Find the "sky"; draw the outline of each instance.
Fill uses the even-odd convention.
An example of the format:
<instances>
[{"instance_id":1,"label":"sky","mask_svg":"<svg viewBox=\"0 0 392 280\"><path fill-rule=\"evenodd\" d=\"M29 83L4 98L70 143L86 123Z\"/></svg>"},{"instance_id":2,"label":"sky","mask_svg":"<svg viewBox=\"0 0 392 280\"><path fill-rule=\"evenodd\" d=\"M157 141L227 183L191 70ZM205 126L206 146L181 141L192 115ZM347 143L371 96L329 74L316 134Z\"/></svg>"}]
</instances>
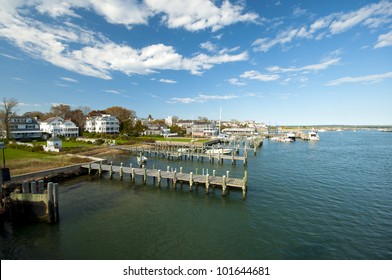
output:
<instances>
[{"instance_id":1,"label":"sky","mask_svg":"<svg viewBox=\"0 0 392 280\"><path fill-rule=\"evenodd\" d=\"M215 120L221 118L225 120L252 120L273 125L315 125L340 124L363 125L392 125L392 1L335 0L325 1L255 0L251 1L237 0L172 0L168 1L156 0L0 0L0 97L15 98L19 101L18 114L33 111L48 112L53 105L68 104L74 109L85 106L98 111L113 106L121 106L135 111L138 117L147 117L150 113L155 119L176 116L186 120L204 117Z\"/></svg>"}]
</instances>

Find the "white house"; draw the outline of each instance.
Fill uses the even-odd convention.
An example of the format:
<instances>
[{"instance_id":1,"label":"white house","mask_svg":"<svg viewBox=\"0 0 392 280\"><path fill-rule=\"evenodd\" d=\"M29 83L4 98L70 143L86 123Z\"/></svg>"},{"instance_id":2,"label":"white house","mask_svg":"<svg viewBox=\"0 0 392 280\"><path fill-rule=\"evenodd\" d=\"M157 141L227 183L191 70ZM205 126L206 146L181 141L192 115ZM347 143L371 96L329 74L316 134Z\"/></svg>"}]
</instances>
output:
<instances>
[{"instance_id":1,"label":"white house","mask_svg":"<svg viewBox=\"0 0 392 280\"><path fill-rule=\"evenodd\" d=\"M65 120L60 117L54 117L46 120L40 123L40 130L47 133L54 135L59 135L67 137L78 137L79 135L79 128L70 120Z\"/></svg>"},{"instance_id":2,"label":"white house","mask_svg":"<svg viewBox=\"0 0 392 280\"><path fill-rule=\"evenodd\" d=\"M112 134L119 133L119 121L116 117L106 114L102 114L104 115L98 116L88 117L86 121L85 127L85 131L86 130L90 132L99 133Z\"/></svg>"},{"instance_id":3,"label":"white house","mask_svg":"<svg viewBox=\"0 0 392 280\"><path fill-rule=\"evenodd\" d=\"M47 145L43 147L45 151L59 152L62 148L62 140L55 136L52 136L51 138L47 140Z\"/></svg>"}]
</instances>

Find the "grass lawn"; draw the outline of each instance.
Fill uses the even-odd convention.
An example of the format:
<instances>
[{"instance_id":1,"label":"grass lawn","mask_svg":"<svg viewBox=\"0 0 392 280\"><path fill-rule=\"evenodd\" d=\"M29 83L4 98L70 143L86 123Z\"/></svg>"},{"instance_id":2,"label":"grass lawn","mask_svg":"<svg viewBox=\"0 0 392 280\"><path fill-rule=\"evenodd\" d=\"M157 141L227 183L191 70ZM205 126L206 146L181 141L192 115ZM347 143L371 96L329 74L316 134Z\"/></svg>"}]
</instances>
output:
<instances>
[{"instance_id":1,"label":"grass lawn","mask_svg":"<svg viewBox=\"0 0 392 280\"><path fill-rule=\"evenodd\" d=\"M6 167L10 169L11 176L50 169L70 165L86 162L86 159L67 156L65 155L48 153L40 152L32 152L9 148L5 149Z\"/></svg>"}]
</instances>

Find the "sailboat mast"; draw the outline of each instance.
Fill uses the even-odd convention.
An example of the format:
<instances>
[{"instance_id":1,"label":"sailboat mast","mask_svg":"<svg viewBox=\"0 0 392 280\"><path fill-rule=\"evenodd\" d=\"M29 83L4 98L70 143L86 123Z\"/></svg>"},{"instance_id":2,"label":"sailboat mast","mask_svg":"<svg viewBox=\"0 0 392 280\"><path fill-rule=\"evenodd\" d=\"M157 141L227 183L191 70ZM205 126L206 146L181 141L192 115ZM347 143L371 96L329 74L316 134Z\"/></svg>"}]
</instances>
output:
<instances>
[{"instance_id":1,"label":"sailboat mast","mask_svg":"<svg viewBox=\"0 0 392 280\"><path fill-rule=\"evenodd\" d=\"M222 111L222 107L220 107L220 111L219 122L219 126L218 135L222 134L221 133L221 119Z\"/></svg>"}]
</instances>

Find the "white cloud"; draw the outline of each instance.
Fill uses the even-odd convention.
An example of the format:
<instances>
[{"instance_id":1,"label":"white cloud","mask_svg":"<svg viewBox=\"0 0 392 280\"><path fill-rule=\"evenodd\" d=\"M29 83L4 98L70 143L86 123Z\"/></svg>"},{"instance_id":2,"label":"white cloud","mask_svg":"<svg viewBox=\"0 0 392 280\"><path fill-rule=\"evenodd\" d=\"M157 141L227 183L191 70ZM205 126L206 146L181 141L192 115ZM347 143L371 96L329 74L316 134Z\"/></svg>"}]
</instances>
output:
<instances>
[{"instance_id":1,"label":"white cloud","mask_svg":"<svg viewBox=\"0 0 392 280\"><path fill-rule=\"evenodd\" d=\"M384 34L380 35L376 44L374 47L375 49L390 46L392 46L392 30L391 32Z\"/></svg>"},{"instance_id":2,"label":"white cloud","mask_svg":"<svg viewBox=\"0 0 392 280\"><path fill-rule=\"evenodd\" d=\"M148 74L163 70L185 70L198 75L218 64L248 60L247 52L232 54L233 50L224 49L213 55L199 54L189 57L184 57L171 46L160 44L151 45L140 49L135 49L130 46L117 44L102 35L69 23L49 26L37 20L27 17L13 9L13 13L0 12L0 23L2 27L0 31L0 37L6 38L10 42L35 58L49 62L59 67L84 75L107 79L111 79L112 71L118 71L128 75L137 74ZM48 14L70 14L63 11L56 11L51 10ZM77 49L72 49L75 45L80 47ZM48 4L44 0L42 3Z\"/></svg>"},{"instance_id":3,"label":"white cloud","mask_svg":"<svg viewBox=\"0 0 392 280\"><path fill-rule=\"evenodd\" d=\"M284 68L277 66L275 66L267 68L268 71L278 73L296 72L305 71L313 71L324 70L333 65L337 64L340 60L340 58L331 58L329 59L317 64L313 64L301 67L296 67Z\"/></svg>"},{"instance_id":4,"label":"white cloud","mask_svg":"<svg viewBox=\"0 0 392 280\"><path fill-rule=\"evenodd\" d=\"M272 48L278 45L282 45L283 46L297 39L307 38L308 39L320 40L326 36L331 36L348 30L360 24L371 29L377 28L383 25L389 25L392 21L392 2L388 1L379 1L381 2L366 5L359 9L348 13L334 13L315 20L310 26L304 26L297 28L291 28L280 32L273 38L260 38L254 41L252 45L255 51L267 52Z\"/></svg>"},{"instance_id":5,"label":"white cloud","mask_svg":"<svg viewBox=\"0 0 392 280\"><path fill-rule=\"evenodd\" d=\"M249 71L247 71L240 75L241 78L246 79L252 80L267 81L274 81L280 78L280 76L276 74L271 74L273 75L267 74L269 75L263 74L260 73L260 72L253 70Z\"/></svg>"},{"instance_id":6,"label":"white cloud","mask_svg":"<svg viewBox=\"0 0 392 280\"><path fill-rule=\"evenodd\" d=\"M178 82L173 80L167 79L160 79L159 81L163 83L173 84Z\"/></svg>"},{"instance_id":7,"label":"white cloud","mask_svg":"<svg viewBox=\"0 0 392 280\"><path fill-rule=\"evenodd\" d=\"M240 86L245 86L246 84L246 82L242 81L237 78L231 78L227 80L230 84Z\"/></svg>"},{"instance_id":8,"label":"white cloud","mask_svg":"<svg viewBox=\"0 0 392 280\"><path fill-rule=\"evenodd\" d=\"M14 56L8 54L2 53L0 53L0 55L1 55L7 58L15 60L19 60L21 59Z\"/></svg>"},{"instance_id":9,"label":"white cloud","mask_svg":"<svg viewBox=\"0 0 392 280\"><path fill-rule=\"evenodd\" d=\"M104 92L118 95L120 94L120 92L116 90L104 90Z\"/></svg>"},{"instance_id":10,"label":"white cloud","mask_svg":"<svg viewBox=\"0 0 392 280\"><path fill-rule=\"evenodd\" d=\"M66 77L60 77L62 80L75 83L78 83L78 81L74 79Z\"/></svg>"},{"instance_id":11,"label":"white cloud","mask_svg":"<svg viewBox=\"0 0 392 280\"><path fill-rule=\"evenodd\" d=\"M240 22L255 22L258 18L257 14L249 12L244 12L244 7L240 4L235 5L226 0L218 7L213 1L207 0L194 0L190 1L176 0L165 1L159 0L146 0L142 1L136 0L70 0L66 1L62 0L40 0L24 2L20 2L13 0L7 1L9 9L19 6L35 5L36 11L55 17L65 16L78 17L75 10L80 7L94 12L104 17L107 22L115 24L121 24L130 28L134 25L139 24L147 24L149 19L154 16L160 16L163 22L170 28L184 28L189 31L195 31L209 28L213 31L219 30L225 26ZM12 5L12 1L17 2Z\"/></svg>"},{"instance_id":12,"label":"white cloud","mask_svg":"<svg viewBox=\"0 0 392 280\"><path fill-rule=\"evenodd\" d=\"M217 46L213 44L209 41L205 42L204 42L200 44L200 47L207 50L211 52L216 52L218 48Z\"/></svg>"},{"instance_id":13,"label":"white cloud","mask_svg":"<svg viewBox=\"0 0 392 280\"><path fill-rule=\"evenodd\" d=\"M167 1L155 0L144 0L148 7L157 13L163 13L162 20L169 28L184 28L190 31L195 31L209 28L213 31L217 31L225 26L240 22L254 22L258 19L258 15L254 13L243 13L244 7L237 5L232 5L228 0L224 0L220 8L216 6L213 1L205 0L194 0L190 1L176 0Z\"/></svg>"},{"instance_id":14,"label":"white cloud","mask_svg":"<svg viewBox=\"0 0 392 280\"><path fill-rule=\"evenodd\" d=\"M173 103L171 104L180 103L186 104L197 103L204 103L210 100L229 100L234 99L239 97L236 95L208 95L200 94L195 97L185 97L181 98L177 97L172 98L166 103Z\"/></svg>"},{"instance_id":15,"label":"white cloud","mask_svg":"<svg viewBox=\"0 0 392 280\"><path fill-rule=\"evenodd\" d=\"M351 77L350 76L337 79L328 82L327 85L330 86L335 86L346 83L358 83L371 84L380 82L386 79L392 78L392 72L386 72L388 73L363 76Z\"/></svg>"}]
</instances>

